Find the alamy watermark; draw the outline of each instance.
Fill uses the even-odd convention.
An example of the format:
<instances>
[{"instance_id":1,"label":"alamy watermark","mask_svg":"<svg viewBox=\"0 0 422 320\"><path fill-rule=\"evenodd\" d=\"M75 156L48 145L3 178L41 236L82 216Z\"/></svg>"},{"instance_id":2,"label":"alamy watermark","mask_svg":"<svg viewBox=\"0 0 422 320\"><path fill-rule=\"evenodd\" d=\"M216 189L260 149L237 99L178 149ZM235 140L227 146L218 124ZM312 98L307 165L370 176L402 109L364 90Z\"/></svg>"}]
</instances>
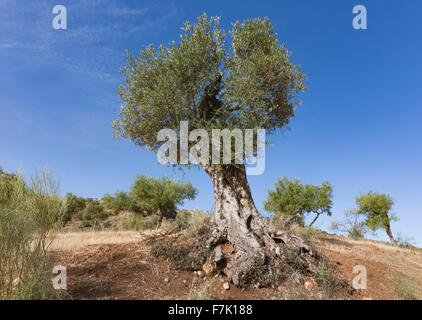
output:
<instances>
[{"instance_id":1,"label":"alamy watermark","mask_svg":"<svg viewBox=\"0 0 422 320\"><path fill-rule=\"evenodd\" d=\"M55 265L52 272L55 276L56 275L52 280L53 284L53 288L57 290L66 290L67 288L67 270L65 266L61 265Z\"/></svg>"},{"instance_id":2,"label":"alamy watermark","mask_svg":"<svg viewBox=\"0 0 422 320\"><path fill-rule=\"evenodd\" d=\"M367 271L365 266L361 265L355 265L353 268L353 274L357 274L353 279L352 284L353 288L357 290L367 289Z\"/></svg>"},{"instance_id":3,"label":"alamy watermark","mask_svg":"<svg viewBox=\"0 0 422 320\"><path fill-rule=\"evenodd\" d=\"M367 10L365 6L363 5L355 5L352 10L353 14L356 14L352 22L353 27L355 30L359 30L361 29L366 30L367 28Z\"/></svg>"},{"instance_id":4,"label":"alamy watermark","mask_svg":"<svg viewBox=\"0 0 422 320\"><path fill-rule=\"evenodd\" d=\"M53 28L57 30L61 30L59 29L66 30L67 28L67 10L65 6L63 5L57 5L53 7L52 12L52 13L56 15L53 19L52 24Z\"/></svg>"},{"instance_id":5,"label":"alamy watermark","mask_svg":"<svg viewBox=\"0 0 422 320\"><path fill-rule=\"evenodd\" d=\"M247 165L255 165L254 167L246 166L246 175L259 175L263 173L265 169L265 129L240 129L236 128L231 130L227 129L211 129L211 139L207 130L203 129L195 129L189 132L189 128L188 121L181 121L179 133L171 129L163 129L158 132L157 139L160 142L164 142L159 148L157 152L157 158L159 163L164 165L171 164L199 164L203 165L216 164L244 164L244 159ZM234 149L231 143L234 138ZM193 146L192 142L197 142Z\"/></svg>"}]
</instances>

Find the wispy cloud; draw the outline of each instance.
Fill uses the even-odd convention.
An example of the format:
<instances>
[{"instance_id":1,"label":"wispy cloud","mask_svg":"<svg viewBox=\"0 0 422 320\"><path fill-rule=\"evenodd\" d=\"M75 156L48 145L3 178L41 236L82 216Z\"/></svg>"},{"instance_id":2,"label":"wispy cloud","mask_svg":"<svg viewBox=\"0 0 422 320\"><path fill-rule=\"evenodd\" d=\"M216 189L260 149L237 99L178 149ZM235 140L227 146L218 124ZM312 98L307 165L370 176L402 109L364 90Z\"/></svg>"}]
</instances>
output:
<instances>
[{"instance_id":1,"label":"wispy cloud","mask_svg":"<svg viewBox=\"0 0 422 320\"><path fill-rule=\"evenodd\" d=\"M8 54L17 55L23 59L32 59L49 64L59 64L72 72L78 72L110 82L117 81L116 76L117 68L121 60L122 49L120 44L131 37L140 34L164 29L168 20L176 16L178 12L177 6L160 7L153 5L142 7L121 5L121 2L110 0L76 0L66 4L68 17L68 30L54 30L51 25L53 18L52 10L54 3L45 0L26 2L20 2L12 0L1 0L0 5L0 54Z\"/></svg>"}]
</instances>

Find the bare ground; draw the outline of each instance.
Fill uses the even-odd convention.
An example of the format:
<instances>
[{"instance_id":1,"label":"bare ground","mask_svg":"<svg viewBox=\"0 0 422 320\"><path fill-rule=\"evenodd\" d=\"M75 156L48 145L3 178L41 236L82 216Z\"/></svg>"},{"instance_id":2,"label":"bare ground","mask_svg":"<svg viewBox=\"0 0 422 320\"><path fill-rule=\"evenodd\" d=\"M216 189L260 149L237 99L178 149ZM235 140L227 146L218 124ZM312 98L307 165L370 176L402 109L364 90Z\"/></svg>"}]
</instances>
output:
<instances>
[{"instance_id":1,"label":"bare ground","mask_svg":"<svg viewBox=\"0 0 422 320\"><path fill-rule=\"evenodd\" d=\"M67 267L68 293L72 299L287 299L304 299L304 295L292 294L290 285L282 285L276 289L264 288L237 288L231 285L229 290L222 289L225 278L218 276L201 279L192 272L175 270L166 258L153 258L149 253L150 245L145 240L156 232L112 231L102 231L98 232L83 232L59 233L52 246L57 262ZM396 278L406 279L422 288L422 249L406 249L393 247L385 243L367 240L357 241L334 235L320 234L312 239L313 245L327 256L330 264L336 267L344 279L350 282L356 275L352 273L354 265L362 265L366 267L368 288L354 293L349 299L399 299L395 285ZM300 290L307 292L306 298L317 299L324 298L319 291L317 284L312 283L312 288Z\"/></svg>"}]
</instances>

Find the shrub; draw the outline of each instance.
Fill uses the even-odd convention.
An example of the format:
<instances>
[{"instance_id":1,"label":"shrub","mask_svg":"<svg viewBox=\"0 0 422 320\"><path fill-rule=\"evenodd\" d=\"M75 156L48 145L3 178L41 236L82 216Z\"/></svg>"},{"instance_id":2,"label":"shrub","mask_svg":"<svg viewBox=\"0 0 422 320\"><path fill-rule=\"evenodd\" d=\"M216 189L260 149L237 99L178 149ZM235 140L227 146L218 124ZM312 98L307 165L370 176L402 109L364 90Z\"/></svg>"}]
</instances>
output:
<instances>
[{"instance_id":1,"label":"shrub","mask_svg":"<svg viewBox=\"0 0 422 320\"><path fill-rule=\"evenodd\" d=\"M188 227L184 232L185 237L197 236L203 231L204 227L209 228L211 217L203 212L199 210L196 210L191 214Z\"/></svg>"},{"instance_id":2,"label":"shrub","mask_svg":"<svg viewBox=\"0 0 422 320\"><path fill-rule=\"evenodd\" d=\"M159 243L151 248L150 254L155 257L163 256L170 259L170 261L176 269L181 270L193 271L196 270L201 269L207 258L211 250L207 248L200 242L187 246L178 246L173 244L175 243L171 242L167 244Z\"/></svg>"},{"instance_id":3,"label":"shrub","mask_svg":"<svg viewBox=\"0 0 422 320\"><path fill-rule=\"evenodd\" d=\"M79 213L85 209L86 205L86 199L79 197L76 196L71 193L67 193L64 198L63 200L64 214L64 223L66 223L70 221L75 214Z\"/></svg>"},{"instance_id":4,"label":"shrub","mask_svg":"<svg viewBox=\"0 0 422 320\"><path fill-rule=\"evenodd\" d=\"M122 219L121 224L123 229L126 230L132 230L141 231L156 228L158 223L158 216L147 217L143 217L138 215L133 216L135 217L127 217Z\"/></svg>"},{"instance_id":5,"label":"shrub","mask_svg":"<svg viewBox=\"0 0 422 320\"><path fill-rule=\"evenodd\" d=\"M304 229L303 227L302 234L301 232L302 237L305 242L309 243L311 239L317 232L318 231L314 228L310 227L305 227Z\"/></svg>"},{"instance_id":6,"label":"shrub","mask_svg":"<svg viewBox=\"0 0 422 320\"><path fill-rule=\"evenodd\" d=\"M315 277L319 285L326 286L332 281L332 275L330 271L327 266L326 262L324 261L320 261L316 268L314 272L315 273Z\"/></svg>"},{"instance_id":7,"label":"shrub","mask_svg":"<svg viewBox=\"0 0 422 320\"><path fill-rule=\"evenodd\" d=\"M183 210L179 212L178 212L175 219L172 222L172 231L175 232L179 232L183 230L185 230L190 226L190 222L192 214L189 211Z\"/></svg>"},{"instance_id":8,"label":"shrub","mask_svg":"<svg viewBox=\"0 0 422 320\"><path fill-rule=\"evenodd\" d=\"M85 214L91 216L91 219L99 215L104 212L104 207L96 200L89 202L85 210Z\"/></svg>"},{"instance_id":9,"label":"shrub","mask_svg":"<svg viewBox=\"0 0 422 320\"><path fill-rule=\"evenodd\" d=\"M87 200L87 204L85 210L79 213L79 217L81 221L79 227L84 228L91 227L95 229L101 229L101 221L106 220L109 215L109 213L105 211L103 205L97 200L93 200L89 199L91 200Z\"/></svg>"},{"instance_id":10,"label":"shrub","mask_svg":"<svg viewBox=\"0 0 422 320\"><path fill-rule=\"evenodd\" d=\"M108 194L103 197L102 201L105 208L113 210L114 214L118 214L122 211L132 211L136 212L140 210L136 207L136 206L135 202L133 200L127 192L119 191L114 194L114 196Z\"/></svg>"},{"instance_id":11,"label":"shrub","mask_svg":"<svg viewBox=\"0 0 422 320\"><path fill-rule=\"evenodd\" d=\"M298 252L294 250L289 249L285 249L283 253L285 267L283 270L283 275L282 273L283 278L297 279L300 276L306 275L308 272L308 267L306 263L302 260L300 252Z\"/></svg>"},{"instance_id":12,"label":"shrub","mask_svg":"<svg viewBox=\"0 0 422 320\"><path fill-rule=\"evenodd\" d=\"M62 224L63 214L63 202L58 198L59 191L58 187L53 181L48 170L44 170L35 174L28 186L20 175L9 175L0 170L0 299L44 299L57 297L50 280L52 268L51 260L47 250L52 239L53 232Z\"/></svg>"},{"instance_id":13,"label":"shrub","mask_svg":"<svg viewBox=\"0 0 422 320\"><path fill-rule=\"evenodd\" d=\"M109 194L105 194L101 200L102 200L102 204L104 208L109 209L113 209L114 196L113 198L113 196Z\"/></svg>"},{"instance_id":14,"label":"shrub","mask_svg":"<svg viewBox=\"0 0 422 320\"><path fill-rule=\"evenodd\" d=\"M82 220L79 226L80 228L84 228L91 227L91 222L87 220L83 220L83 222Z\"/></svg>"},{"instance_id":15,"label":"shrub","mask_svg":"<svg viewBox=\"0 0 422 320\"><path fill-rule=\"evenodd\" d=\"M84 211L83 213L82 211L81 220L88 221L92 219L92 215L88 212Z\"/></svg>"},{"instance_id":16,"label":"shrub","mask_svg":"<svg viewBox=\"0 0 422 320\"><path fill-rule=\"evenodd\" d=\"M337 298L350 295L352 291L350 286L347 281L341 278L334 269L330 268L323 258L319 263L314 272L314 276L318 284L322 287L323 291L323 299Z\"/></svg>"},{"instance_id":17,"label":"shrub","mask_svg":"<svg viewBox=\"0 0 422 320\"><path fill-rule=\"evenodd\" d=\"M193 237L197 236L205 229L210 228L211 220L211 216L205 213L200 210L196 210L192 212L185 210L181 210L183 211L178 212L175 219L172 222L171 232L182 232L183 236L188 237Z\"/></svg>"},{"instance_id":18,"label":"shrub","mask_svg":"<svg viewBox=\"0 0 422 320\"><path fill-rule=\"evenodd\" d=\"M185 270L200 270L211 252L211 248L206 245L206 243L210 236L213 229L213 226L208 216L206 220L201 218L194 218L194 221L201 221L204 223L192 223L193 213L190 217L189 227L183 231L192 230L188 233L191 237L189 241L183 241L183 244L175 244L175 241L166 242L160 241L151 249L151 254L155 257L163 256L169 258L175 268ZM198 210L198 217L202 217L204 214ZM186 213L181 216L188 217L190 216ZM188 229L193 227L191 226L196 226L192 229ZM204 222L208 220L208 224ZM193 232L194 229L197 233Z\"/></svg>"},{"instance_id":19,"label":"shrub","mask_svg":"<svg viewBox=\"0 0 422 320\"><path fill-rule=\"evenodd\" d=\"M158 179L142 175L139 175L132 186L130 195L134 200L139 211L145 215L157 214L159 216L158 225L159 227L165 214L171 211L175 211L178 205L182 205L187 198L192 200L196 197L197 189L189 182L184 183L179 181L175 181L165 177Z\"/></svg>"},{"instance_id":20,"label":"shrub","mask_svg":"<svg viewBox=\"0 0 422 320\"><path fill-rule=\"evenodd\" d=\"M368 231L368 229L363 220L361 215L355 210L352 209L345 212L344 214L346 218L345 221L333 221L331 225L331 229L343 233L347 234L348 237L354 239L362 239Z\"/></svg>"},{"instance_id":21,"label":"shrub","mask_svg":"<svg viewBox=\"0 0 422 320\"><path fill-rule=\"evenodd\" d=\"M396 278L395 281L395 290L397 295L400 299L411 300L417 300L419 297L419 290L420 290L417 284L406 279L400 278Z\"/></svg>"}]
</instances>

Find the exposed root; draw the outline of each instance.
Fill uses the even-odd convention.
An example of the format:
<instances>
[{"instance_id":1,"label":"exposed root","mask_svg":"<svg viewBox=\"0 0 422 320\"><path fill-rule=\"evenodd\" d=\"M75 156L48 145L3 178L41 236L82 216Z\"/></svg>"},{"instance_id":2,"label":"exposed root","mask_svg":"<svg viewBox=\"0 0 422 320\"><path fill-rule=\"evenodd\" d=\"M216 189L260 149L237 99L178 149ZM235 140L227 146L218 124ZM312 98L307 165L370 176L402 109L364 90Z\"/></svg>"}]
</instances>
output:
<instances>
[{"instance_id":1,"label":"exposed root","mask_svg":"<svg viewBox=\"0 0 422 320\"><path fill-rule=\"evenodd\" d=\"M256 243L249 238L235 238L228 236L217 229L215 229L207 243L208 248L213 251L207 262L213 264L216 272L225 274L235 285L244 286L251 284L262 286L268 286L275 285L278 281L283 270L284 264L285 252L295 252L308 271L311 272L315 269L315 256L311 249L304 243L302 239L287 231L282 231L276 230L269 224L267 224L268 231L260 235L253 232L253 237L260 246L249 246L249 243ZM233 250L225 253L221 246L225 244L232 244Z\"/></svg>"}]
</instances>

